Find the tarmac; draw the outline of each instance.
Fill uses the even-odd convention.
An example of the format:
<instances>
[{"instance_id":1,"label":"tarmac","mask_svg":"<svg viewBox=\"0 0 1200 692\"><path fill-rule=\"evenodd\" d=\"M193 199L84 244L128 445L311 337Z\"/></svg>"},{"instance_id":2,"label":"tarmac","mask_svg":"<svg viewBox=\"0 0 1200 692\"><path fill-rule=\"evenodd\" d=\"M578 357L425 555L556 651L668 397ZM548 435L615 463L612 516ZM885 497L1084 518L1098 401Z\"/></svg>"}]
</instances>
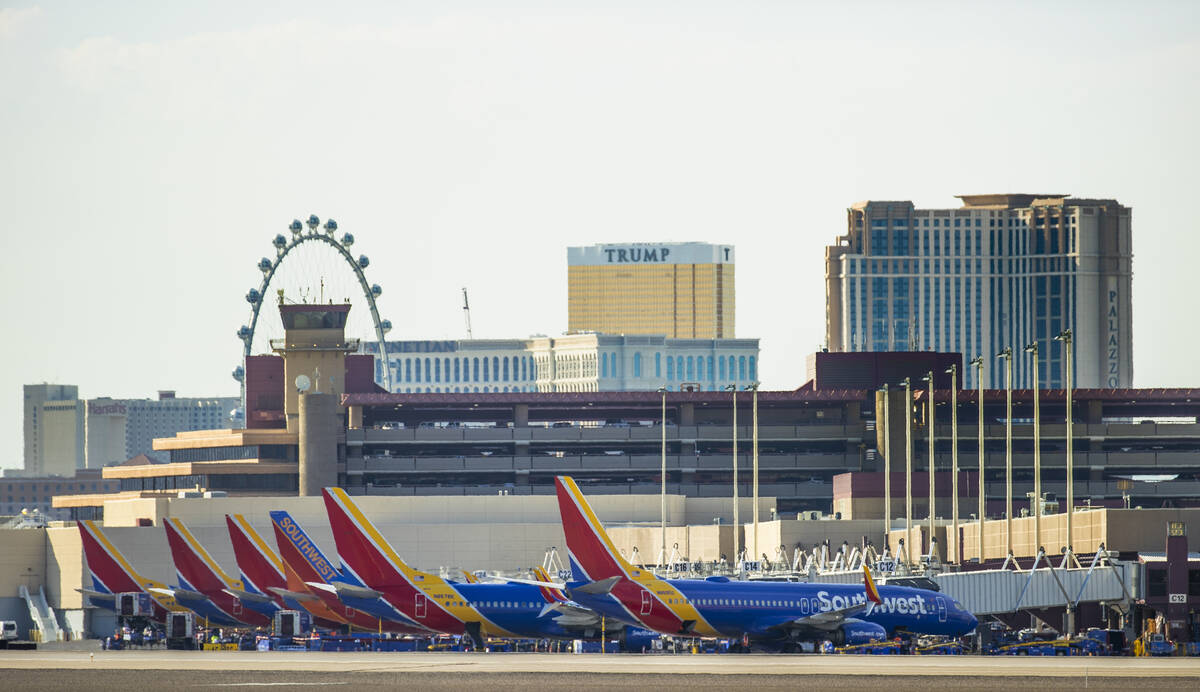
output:
<instances>
[{"instance_id":1,"label":"tarmac","mask_svg":"<svg viewBox=\"0 0 1200 692\"><path fill-rule=\"evenodd\" d=\"M687 690L740 687L758 690L811 689L851 689L926 690L936 686L947 689L1028 690L1033 686L1047 685L1072 689L1200 689L1200 658L912 656L782 655L687 655L487 653L438 652L392 653L112 651L0 651L0 685L11 690L74 689L102 690L247 688L268 686L289 688L342 687L358 690L417 688L425 690L462 690L470 686L496 690L528 690L535 685L549 685L573 689L595 689L634 685L650 688Z\"/></svg>"}]
</instances>

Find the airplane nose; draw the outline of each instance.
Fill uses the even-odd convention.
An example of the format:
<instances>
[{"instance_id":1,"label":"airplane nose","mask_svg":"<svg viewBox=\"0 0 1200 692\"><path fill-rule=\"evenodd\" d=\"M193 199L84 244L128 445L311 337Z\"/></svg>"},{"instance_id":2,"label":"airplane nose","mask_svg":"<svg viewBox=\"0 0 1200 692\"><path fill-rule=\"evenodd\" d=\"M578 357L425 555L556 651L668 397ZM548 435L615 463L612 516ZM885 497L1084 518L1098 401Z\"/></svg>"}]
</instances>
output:
<instances>
[{"instance_id":1,"label":"airplane nose","mask_svg":"<svg viewBox=\"0 0 1200 692\"><path fill-rule=\"evenodd\" d=\"M979 623L977 619L971 612L963 610L964 632L969 632L975 629Z\"/></svg>"}]
</instances>

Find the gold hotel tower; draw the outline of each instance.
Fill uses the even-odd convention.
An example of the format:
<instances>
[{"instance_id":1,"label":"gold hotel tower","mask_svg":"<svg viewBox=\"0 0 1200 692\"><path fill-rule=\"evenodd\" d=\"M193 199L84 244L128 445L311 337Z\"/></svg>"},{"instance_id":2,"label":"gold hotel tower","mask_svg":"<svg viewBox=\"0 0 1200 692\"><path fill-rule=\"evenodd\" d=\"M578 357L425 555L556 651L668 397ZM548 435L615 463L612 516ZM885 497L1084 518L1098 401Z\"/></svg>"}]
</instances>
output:
<instances>
[{"instance_id":1,"label":"gold hotel tower","mask_svg":"<svg viewBox=\"0 0 1200 692\"><path fill-rule=\"evenodd\" d=\"M587 331L608 334L653 334L676 338L734 338L735 331L734 246L691 242L687 243L652 243L606 244L568 248L568 331L574 333Z\"/></svg>"}]
</instances>

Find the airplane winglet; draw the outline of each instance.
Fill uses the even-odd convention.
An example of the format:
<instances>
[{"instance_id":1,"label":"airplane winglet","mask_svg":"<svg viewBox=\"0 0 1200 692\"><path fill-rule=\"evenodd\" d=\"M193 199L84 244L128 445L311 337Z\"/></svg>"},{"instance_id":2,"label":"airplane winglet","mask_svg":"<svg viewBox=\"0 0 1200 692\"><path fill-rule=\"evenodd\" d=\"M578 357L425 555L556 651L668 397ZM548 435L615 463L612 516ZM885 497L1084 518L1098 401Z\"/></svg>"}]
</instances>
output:
<instances>
[{"instance_id":1,"label":"airplane winglet","mask_svg":"<svg viewBox=\"0 0 1200 692\"><path fill-rule=\"evenodd\" d=\"M882 602L868 566L864 562L863 566L864 574L864 584L868 598L873 604L880 605Z\"/></svg>"},{"instance_id":2,"label":"airplane winglet","mask_svg":"<svg viewBox=\"0 0 1200 692\"><path fill-rule=\"evenodd\" d=\"M620 580L621 576L614 576L605 579L574 587L572 591L579 591L586 594L597 595L608 595Z\"/></svg>"}]
</instances>

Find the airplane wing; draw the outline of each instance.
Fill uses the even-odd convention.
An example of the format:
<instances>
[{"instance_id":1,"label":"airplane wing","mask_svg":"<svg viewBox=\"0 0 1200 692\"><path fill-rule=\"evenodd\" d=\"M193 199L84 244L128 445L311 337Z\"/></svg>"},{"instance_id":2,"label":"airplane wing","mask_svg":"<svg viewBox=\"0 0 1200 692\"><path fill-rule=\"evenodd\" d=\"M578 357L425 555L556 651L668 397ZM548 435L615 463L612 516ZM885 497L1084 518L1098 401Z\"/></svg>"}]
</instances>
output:
<instances>
[{"instance_id":1,"label":"airplane wing","mask_svg":"<svg viewBox=\"0 0 1200 692\"><path fill-rule=\"evenodd\" d=\"M310 587L323 590L341 596L362 599L374 599L382 597L383 593L367 587L359 586L339 581L332 582L334 583L304 582Z\"/></svg>"},{"instance_id":2,"label":"airplane wing","mask_svg":"<svg viewBox=\"0 0 1200 692\"><path fill-rule=\"evenodd\" d=\"M262 594L247 591L239 589L225 588L223 592L248 603L269 603L274 601L271 598Z\"/></svg>"},{"instance_id":3,"label":"airplane wing","mask_svg":"<svg viewBox=\"0 0 1200 692\"><path fill-rule=\"evenodd\" d=\"M81 594L88 597L108 599L115 598L116 594L83 588L76 588L75 590Z\"/></svg>"},{"instance_id":4,"label":"airplane wing","mask_svg":"<svg viewBox=\"0 0 1200 692\"><path fill-rule=\"evenodd\" d=\"M196 591L178 588L162 588L152 587L145 590L161 595L175 598L178 601L205 601L209 600L208 596L202 593Z\"/></svg>"},{"instance_id":5,"label":"airplane wing","mask_svg":"<svg viewBox=\"0 0 1200 692\"><path fill-rule=\"evenodd\" d=\"M293 591L280 587L268 587L269 590L284 598L294 600L300 602L305 602L320 601L319 597L309 592L301 592Z\"/></svg>"},{"instance_id":6,"label":"airplane wing","mask_svg":"<svg viewBox=\"0 0 1200 692\"><path fill-rule=\"evenodd\" d=\"M565 588L565 584L548 581L526 579L496 575L488 575L493 579L500 580L504 582L532 585L556 590Z\"/></svg>"}]
</instances>

